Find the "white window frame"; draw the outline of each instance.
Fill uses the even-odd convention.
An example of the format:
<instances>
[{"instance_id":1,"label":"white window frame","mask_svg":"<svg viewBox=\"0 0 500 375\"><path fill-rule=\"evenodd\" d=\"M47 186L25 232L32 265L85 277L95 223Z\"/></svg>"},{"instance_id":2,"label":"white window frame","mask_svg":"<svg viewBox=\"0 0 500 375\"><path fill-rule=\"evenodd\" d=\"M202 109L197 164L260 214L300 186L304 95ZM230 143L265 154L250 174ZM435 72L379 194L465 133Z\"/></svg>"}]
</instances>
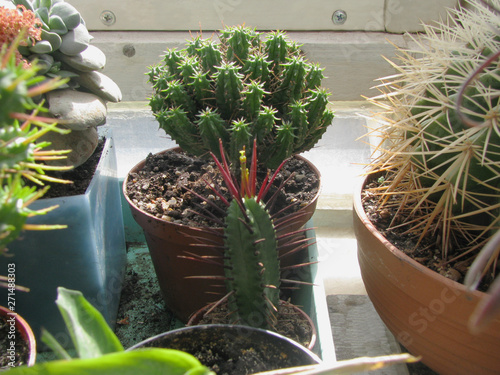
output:
<instances>
[{"instance_id":1,"label":"white window frame","mask_svg":"<svg viewBox=\"0 0 500 375\"><path fill-rule=\"evenodd\" d=\"M116 31L165 31L214 30L219 29L224 25L244 24L262 30L280 29L292 31L383 31L396 32L421 30L420 23L438 19L444 15L445 8L455 6L459 0L303 0L67 0L81 12L90 30L99 31L107 30ZM338 12L343 12L338 23Z\"/></svg>"}]
</instances>

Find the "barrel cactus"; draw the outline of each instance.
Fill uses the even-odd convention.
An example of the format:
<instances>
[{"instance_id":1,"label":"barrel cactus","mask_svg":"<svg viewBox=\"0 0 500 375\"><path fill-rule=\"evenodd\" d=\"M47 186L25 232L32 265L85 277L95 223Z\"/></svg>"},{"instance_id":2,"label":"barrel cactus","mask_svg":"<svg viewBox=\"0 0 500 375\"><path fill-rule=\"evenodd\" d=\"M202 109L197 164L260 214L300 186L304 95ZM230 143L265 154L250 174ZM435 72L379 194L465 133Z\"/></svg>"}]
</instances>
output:
<instances>
[{"instance_id":1,"label":"barrel cactus","mask_svg":"<svg viewBox=\"0 0 500 375\"><path fill-rule=\"evenodd\" d=\"M253 140L257 140L259 152L259 162L270 168L276 168L284 159L312 148L322 136L334 117L333 113L327 108L329 93L320 86L323 76L322 70L318 65L308 62L297 44L288 40L286 34L280 31L268 33L265 37L249 27L235 26L220 30L219 41L198 36L191 39L183 50L171 49L167 50L161 63L149 68L148 76L154 91L150 101L150 106L161 128L187 152L199 156L207 156L210 151L219 156L218 140L222 139L231 163L238 165L239 152L245 145L250 151Z\"/></svg>"},{"instance_id":2,"label":"barrel cactus","mask_svg":"<svg viewBox=\"0 0 500 375\"><path fill-rule=\"evenodd\" d=\"M500 2L495 0L492 7L480 0L469 0L467 6L450 12L450 22L426 27L426 34L415 39L418 48L414 50L400 50L400 62L393 64L399 74L381 80L381 95L371 100L385 108L380 114L381 124L377 131L382 141L377 149L379 155L371 165L370 172L385 173L372 193L380 196L380 212L386 214L394 207L398 212L391 222L391 229L404 228L404 233L413 235L415 244L424 244L440 250L442 260L430 260L445 274L460 281L478 251L500 226L500 127L499 123L500 73L498 66L500 43L498 10ZM488 267L496 263L498 252L488 261ZM488 279L493 277L495 267L491 267ZM450 264L455 268L450 272Z\"/></svg>"}]
</instances>

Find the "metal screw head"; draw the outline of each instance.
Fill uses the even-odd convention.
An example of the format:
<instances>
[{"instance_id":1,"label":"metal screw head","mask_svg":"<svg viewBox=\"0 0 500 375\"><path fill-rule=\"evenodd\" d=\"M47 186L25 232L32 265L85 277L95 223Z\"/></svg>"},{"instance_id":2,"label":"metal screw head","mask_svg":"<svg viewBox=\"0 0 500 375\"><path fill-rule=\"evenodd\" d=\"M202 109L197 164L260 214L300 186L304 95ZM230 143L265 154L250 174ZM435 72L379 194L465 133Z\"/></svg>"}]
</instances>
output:
<instances>
[{"instance_id":1,"label":"metal screw head","mask_svg":"<svg viewBox=\"0 0 500 375\"><path fill-rule=\"evenodd\" d=\"M332 20L335 25L342 25L346 22L347 18L347 13L343 10L339 9L334 12L332 16Z\"/></svg>"},{"instance_id":2,"label":"metal screw head","mask_svg":"<svg viewBox=\"0 0 500 375\"><path fill-rule=\"evenodd\" d=\"M103 24L107 26L109 26L113 25L116 21L116 17L113 12L112 12L108 10L104 10L100 15L100 19Z\"/></svg>"}]
</instances>

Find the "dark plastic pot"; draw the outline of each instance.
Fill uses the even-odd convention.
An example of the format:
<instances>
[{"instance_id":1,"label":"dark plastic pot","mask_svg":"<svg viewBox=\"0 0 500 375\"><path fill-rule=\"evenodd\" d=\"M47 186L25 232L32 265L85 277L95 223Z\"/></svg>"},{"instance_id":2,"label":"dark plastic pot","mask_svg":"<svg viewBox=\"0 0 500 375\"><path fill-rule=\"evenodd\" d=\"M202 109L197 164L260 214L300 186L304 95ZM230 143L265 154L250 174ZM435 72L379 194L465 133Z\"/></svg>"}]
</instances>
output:
<instances>
[{"instance_id":1,"label":"dark plastic pot","mask_svg":"<svg viewBox=\"0 0 500 375\"><path fill-rule=\"evenodd\" d=\"M186 327L164 333L146 340L134 346L130 350L147 347L157 347L175 349L190 353L197 357L207 367L220 368L227 364L232 362L236 367L230 371L232 375L237 375L247 373L238 370L238 366L247 359L259 364L251 369L251 373L304 365L318 364L322 361L313 353L301 345L281 335L268 331L244 326L232 325L200 325L198 326ZM200 353L211 352L212 359L207 360L200 357Z\"/></svg>"},{"instance_id":2,"label":"dark plastic pot","mask_svg":"<svg viewBox=\"0 0 500 375\"><path fill-rule=\"evenodd\" d=\"M8 264L14 264L16 284L30 288L30 292L16 292L16 310L28 320L38 338L42 326L56 337L65 346L71 345L71 341L62 318L55 303L59 286L81 291L84 295L103 315L111 326L115 325L126 262L126 251L121 200L121 188L116 174L117 163L112 137L107 137L95 175L85 194L58 198L41 199L33 203L30 208L39 209L56 205L60 207L44 215L29 218L29 224L67 224L67 229L44 231L24 231L18 239L9 245L9 251L13 257L0 257L0 269L6 270ZM7 301L7 291L0 287L0 301Z\"/></svg>"},{"instance_id":3,"label":"dark plastic pot","mask_svg":"<svg viewBox=\"0 0 500 375\"><path fill-rule=\"evenodd\" d=\"M315 346L317 337L317 330L311 318L301 309L297 306L290 303L286 301L280 301L280 304L287 305L292 308L297 314L301 316L301 318L309 324L311 331L311 336L307 344L303 345L309 350L313 350ZM188 321L187 326L193 326L198 325L200 321L213 306L215 304L210 304L199 310L194 314L192 316Z\"/></svg>"},{"instance_id":4,"label":"dark plastic pot","mask_svg":"<svg viewBox=\"0 0 500 375\"><path fill-rule=\"evenodd\" d=\"M29 324L18 314L14 312L3 306L0 306L0 319L4 319L7 323L9 327L9 341L17 344L17 341L20 340L24 341L28 351L28 356L26 363L22 363L23 365L32 366L35 364L37 351L36 346L36 341L35 336ZM10 348L4 348L9 355ZM15 327L15 332L12 331L11 327ZM11 333L15 334L11 339L10 337ZM13 321L13 325L9 324ZM19 338L18 333L20 336Z\"/></svg>"},{"instance_id":5,"label":"dark plastic pot","mask_svg":"<svg viewBox=\"0 0 500 375\"><path fill-rule=\"evenodd\" d=\"M197 276L218 275L223 276L223 267L219 265L198 262L182 257L192 253L204 256L215 256L220 255L214 250L192 245L201 242L222 245L222 230L216 230L219 235L198 230L197 228L170 222L160 219L140 209L129 199L126 189L128 181L128 175L123 182L123 191L125 198L129 205L134 220L142 227L162 293L167 306L184 324L193 313L206 305L219 299L225 288L223 281L191 278ZM302 213L293 224L287 227L286 231L292 231L303 227L311 219L316 207L320 189L318 189L318 193L310 203L301 209ZM129 173L135 173L141 170L145 164L145 159L131 169ZM310 167L320 178L320 172L308 161ZM301 157L297 157L303 160L307 160ZM197 240L192 239L197 236ZM291 263L293 260L287 259Z\"/></svg>"}]
</instances>

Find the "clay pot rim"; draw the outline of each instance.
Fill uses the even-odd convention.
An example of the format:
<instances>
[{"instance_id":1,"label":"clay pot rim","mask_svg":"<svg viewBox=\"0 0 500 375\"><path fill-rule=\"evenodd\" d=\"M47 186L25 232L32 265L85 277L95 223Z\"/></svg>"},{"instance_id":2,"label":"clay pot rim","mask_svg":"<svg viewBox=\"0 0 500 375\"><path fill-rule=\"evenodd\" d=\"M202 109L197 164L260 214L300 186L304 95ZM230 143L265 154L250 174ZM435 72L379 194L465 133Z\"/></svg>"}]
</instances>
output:
<instances>
[{"instance_id":1,"label":"clay pot rim","mask_svg":"<svg viewBox=\"0 0 500 375\"><path fill-rule=\"evenodd\" d=\"M122 191L125 198L128 204L135 210L139 212L143 215L149 220L157 221L163 223L167 221L156 217L138 207L132 202L128 196L126 188L130 173L137 171L143 168L147 159L143 159L130 169L125 178L122 185ZM321 174L314 164L304 157L300 155L294 155L293 157L306 162L311 169L318 177L319 184L317 193L311 201L306 205L298 211L306 211L312 206L316 205L320 195L322 186L321 183ZM180 223L172 222L167 222L170 224L176 226L180 228L192 228L199 229L204 227L198 226L192 226ZM173 147L154 154L155 155L160 155L165 153L169 151L182 151L181 147ZM213 230L222 232L223 228L213 228Z\"/></svg>"},{"instance_id":2,"label":"clay pot rim","mask_svg":"<svg viewBox=\"0 0 500 375\"><path fill-rule=\"evenodd\" d=\"M309 345L305 346L308 350L312 350L316 344L317 338L317 331L316 327L314 323L308 314L296 305L292 303L283 300L279 300L281 305L287 304L290 306L306 319L311 327L312 330ZM197 322L205 315L206 311L219 302L220 301L216 301L205 306L193 313L186 324L186 327L198 326ZM268 331L278 334L279 336L286 337L278 333L272 331ZM294 342L294 340L288 339ZM234 326L239 326L235 324Z\"/></svg>"},{"instance_id":3,"label":"clay pot rim","mask_svg":"<svg viewBox=\"0 0 500 375\"><path fill-rule=\"evenodd\" d=\"M17 329L21 334L23 340L27 342L29 346L29 357L27 362L27 366L32 366L35 364L37 351L36 348L36 339L31 327L24 318L14 311L12 311L6 307L0 305L0 315L7 317L9 313L15 313L15 325Z\"/></svg>"},{"instance_id":4,"label":"clay pot rim","mask_svg":"<svg viewBox=\"0 0 500 375\"><path fill-rule=\"evenodd\" d=\"M380 233L368 217L364 209L361 197L361 194L368 181L375 178L376 174L370 174L361 179L354 192L353 201L354 212L362 223L368 229L370 233L374 235L394 256L428 277L438 282L446 284L456 289L480 299L485 297L486 293L476 290L470 290L464 285L440 274L419 263L395 246Z\"/></svg>"}]
</instances>

